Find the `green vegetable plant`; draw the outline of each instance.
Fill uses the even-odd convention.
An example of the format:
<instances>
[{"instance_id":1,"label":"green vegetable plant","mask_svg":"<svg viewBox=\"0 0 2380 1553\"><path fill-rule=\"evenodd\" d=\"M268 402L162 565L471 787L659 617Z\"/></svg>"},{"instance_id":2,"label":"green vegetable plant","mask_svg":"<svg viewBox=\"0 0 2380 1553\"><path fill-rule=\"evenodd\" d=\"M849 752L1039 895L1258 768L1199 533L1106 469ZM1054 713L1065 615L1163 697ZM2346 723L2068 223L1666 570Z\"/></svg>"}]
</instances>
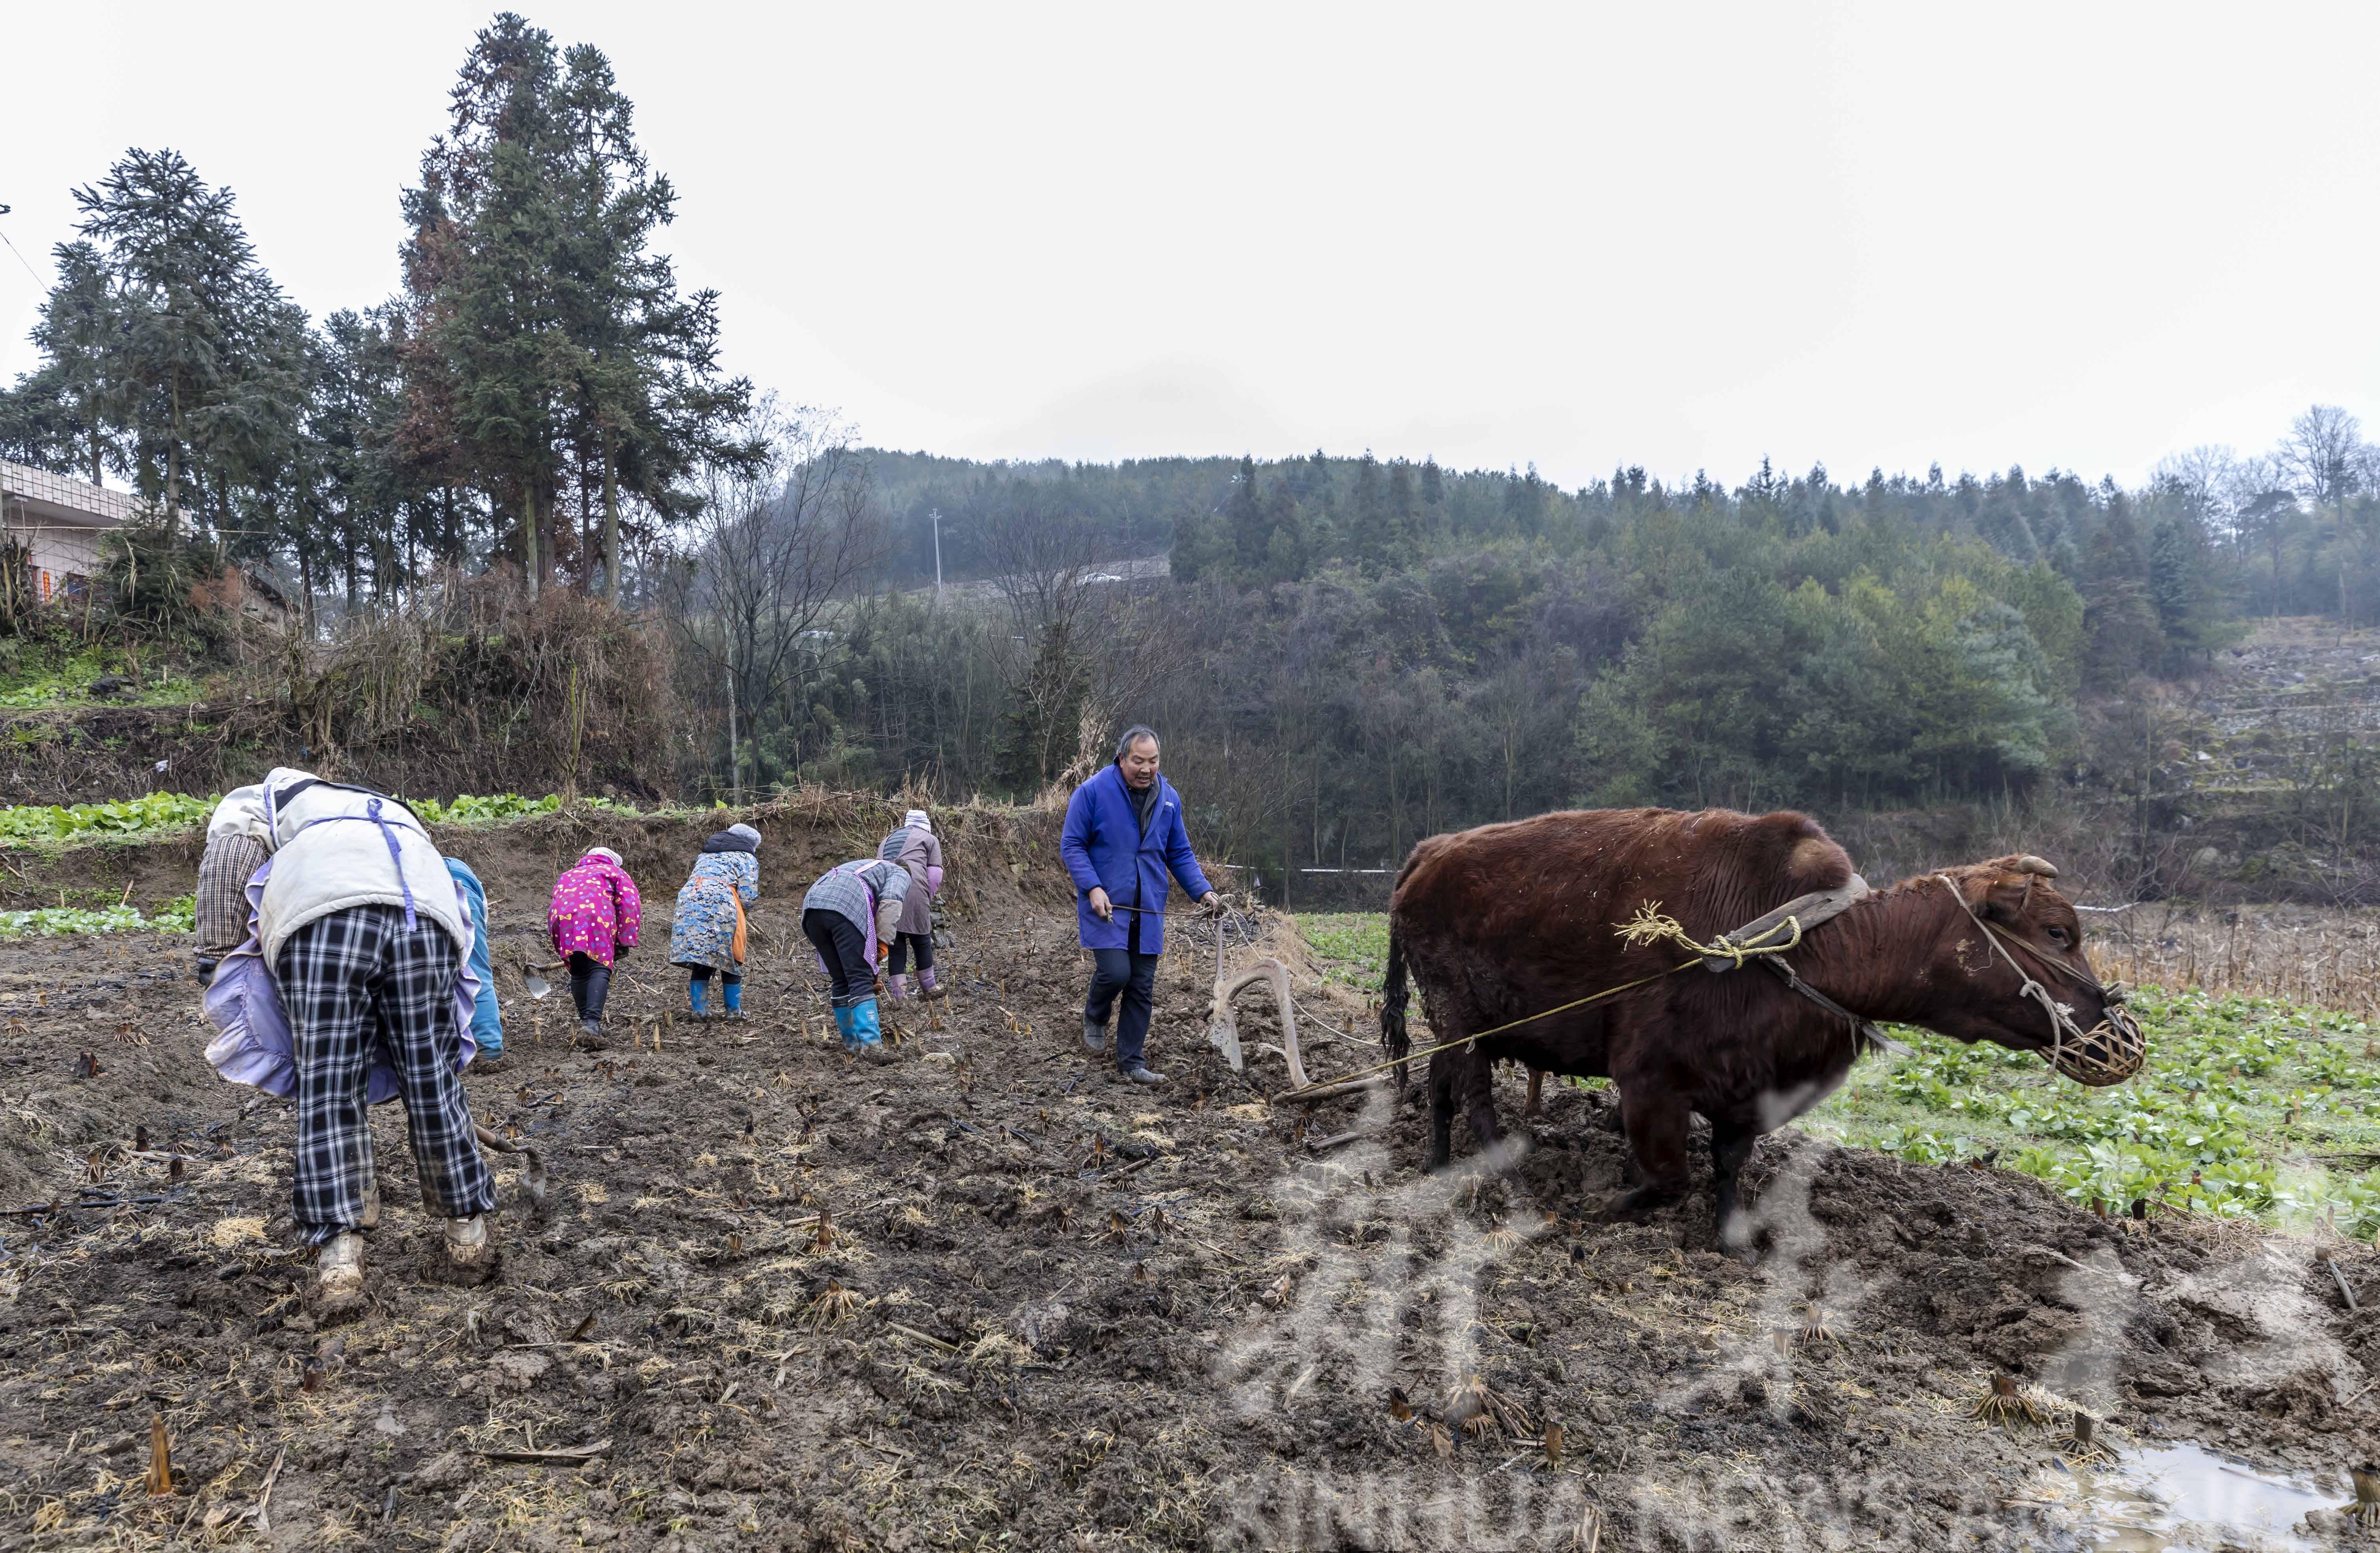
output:
<instances>
[{"instance_id":1,"label":"green vegetable plant","mask_svg":"<svg viewBox=\"0 0 2380 1553\"><path fill-rule=\"evenodd\" d=\"M181 830L205 823L218 800L218 795L199 796L154 792L142 797L104 803L67 806L23 806L0 808L0 843L44 844ZM407 801L427 823L501 821L554 812L563 803L557 794L533 799L514 793L483 796L465 795L447 802L426 798ZM625 807L601 798L582 799L589 807L625 812Z\"/></svg>"},{"instance_id":2,"label":"green vegetable plant","mask_svg":"<svg viewBox=\"0 0 2380 1553\"><path fill-rule=\"evenodd\" d=\"M179 830L204 823L217 799L154 792L143 797L97 804L78 804L71 806L26 806L0 808L0 843L42 843L137 834L152 831Z\"/></svg>"},{"instance_id":3,"label":"green vegetable plant","mask_svg":"<svg viewBox=\"0 0 2380 1553\"><path fill-rule=\"evenodd\" d=\"M146 916L137 908L125 904L97 909L55 907L0 912L0 937L55 936L136 931L189 932L195 930L195 894L187 894L168 904L154 916Z\"/></svg>"},{"instance_id":4,"label":"green vegetable plant","mask_svg":"<svg viewBox=\"0 0 2380 1553\"><path fill-rule=\"evenodd\" d=\"M2380 1162L2380 1050L2366 1022L2277 1000L2143 989L2133 1004L2150 1032L2149 1064L2130 1083L2097 1091L2061 1081L2034 1056L1988 1045L1967 1046L1920 1031L1900 1032L1915 1051L1899 1062L1863 1063L1844 1088L1806 1120L1815 1131L1917 1161L1996 1154L1996 1163L2041 1178L2078 1203L2119 1214L2133 1207L2321 1222L2362 1238L2380 1232L2380 1172L2327 1168L2349 1159Z\"/></svg>"}]
</instances>

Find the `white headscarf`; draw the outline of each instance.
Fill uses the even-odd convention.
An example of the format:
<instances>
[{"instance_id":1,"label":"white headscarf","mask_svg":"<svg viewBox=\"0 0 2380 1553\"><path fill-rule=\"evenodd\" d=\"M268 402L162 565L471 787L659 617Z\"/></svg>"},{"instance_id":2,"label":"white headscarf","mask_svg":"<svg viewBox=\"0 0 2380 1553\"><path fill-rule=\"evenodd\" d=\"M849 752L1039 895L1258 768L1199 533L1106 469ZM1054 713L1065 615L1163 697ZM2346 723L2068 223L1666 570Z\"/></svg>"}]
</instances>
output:
<instances>
[{"instance_id":1,"label":"white headscarf","mask_svg":"<svg viewBox=\"0 0 2380 1553\"><path fill-rule=\"evenodd\" d=\"M932 829L928 812L922 809L911 809L906 811L903 823L905 828L921 830L930 833Z\"/></svg>"},{"instance_id":2,"label":"white headscarf","mask_svg":"<svg viewBox=\"0 0 2380 1553\"><path fill-rule=\"evenodd\" d=\"M617 866L624 866L622 857L617 852L606 847L598 846L588 849L582 856L599 856L606 859Z\"/></svg>"},{"instance_id":3,"label":"white headscarf","mask_svg":"<svg viewBox=\"0 0 2380 1553\"><path fill-rule=\"evenodd\" d=\"M269 850L275 844L266 815L263 785L260 783L237 788L226 794L211 815L208 832L210 842L222 835L244 835L263 843Z\"/></svg>"},{"instance_id":4,"label":"white headscarf","mask_svg":"<svg viewBox=\"0 0 2380 1553\"><path fill-rule=\"evenodd\" d=\"M757 848L762 839L760 833L754 828L747 824L738 823L728 828L727 833L740 836L747 840Z\"/></svg>"}]
</instances>

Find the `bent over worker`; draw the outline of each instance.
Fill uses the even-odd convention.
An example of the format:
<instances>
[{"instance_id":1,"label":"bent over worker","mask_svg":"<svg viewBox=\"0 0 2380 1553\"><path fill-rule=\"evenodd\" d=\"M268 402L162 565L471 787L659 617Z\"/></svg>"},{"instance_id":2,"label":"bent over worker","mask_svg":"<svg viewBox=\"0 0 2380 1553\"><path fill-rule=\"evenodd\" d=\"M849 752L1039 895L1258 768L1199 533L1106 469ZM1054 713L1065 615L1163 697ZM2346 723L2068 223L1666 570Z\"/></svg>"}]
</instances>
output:
<instances>
[{"instance_id":1,"label":"bent over worker","mask_svg":"<svg viewBox=\"0 0 2380 1553\"><path fill-rule=\"evenodd\" d=\"M1087 1051L1096 1057L1106 1049L1109 1020L1120 995L1123 1006L1116 1022L1115 1059L1118 1074L1135 1084L1160 1085L1164 1075L1147 1066L1143 1056L1152 1012L1156 964L1164 947L1164 911L1171 875L1195 901L1210 907L1219 899L1200 869L1187 836L1179 795L1159 773L1160 746L1154 731L1135 724L1119 738L1111 764L1079 785L1070 797L1059 851L1078 892L1079 941L1094 954L1095 967L1084 1010L1083 1041Z\"/></svg>"},{"instance_id":2,"label":"bent over worker","mask_svg":"<svg viewBox=\"0 0 2380 1553\"><path fill-rule=\"evenodd\" d=\"M886 1001L898 1005L909 995L905 983L908 959L913 953L917 964L917 995L928 1001L943 999L948 993L939 984L933 962L931 900L941 890L944 876L942 849L925 809L906 810L903 825L880 843L879 858L901 864L910 880L895 937L890 946L884 980Z\"/></svg>"},{"instance_id":3,"label":"bent over worker","mask_svg":"<svg viewBox=\"0 0 2380 1553\"><path fill-rule=\"evenodd\" d=\"M297 1107L293 1195L295 1223L318 1247L317 1292L325 1316L351 1314L364 1300L365 1189L373 1176L367 1100L376 1064L385 1064L406 1106L408 1137L425 1203L444 1219L444 1257L452 1271L480 1279L493 1270L498 1257L484 1217L495 1207L492 1180L480 1155L459 1074L468 1014L457 1019L463 966L475 937L462 892L419 819L399 800L290 769L274 769L261 788L261 807L273 852L271 871L256 899L257 938L287 1018Z\"/></svg>"},{"instance_id":4,"label":"bent over worker","mask_svg":"<svg viewBox=\"0 0 2380 1553\"><path fill-rule=\"evenodd\" d=\"M477 982L470 1029L478 1049L477 1065L480 1074L501 1070L504 1063L504 1040L500 1008L494 989L484 886L466 862L449 855L444 866L463 894L469 909L474 941L466 961L471 978Z\"/></svg>"},{"instance_id":5,"label":"bent over worker","mask_svg":"<svg viewBox=\"0 0 2380 1553\"><path fill-rule=\"evenodd\" d=\"M226 794L211 816L194 897L197 977L202 982L211 980L219 963L241 944L247 934L251 910L246 892L247 885L271 855L272 845L260 784L250 784Z\"/></svg>"},{"instance_id":6,"label":"bent over worker","mask_svg":"<svg viewBox=\"0 0 2380 1553\"><path fill-rule=\"evenodd\" d=\"M741 1018L742 966L747 952L746 911L758 904L759 894L757 853L762 838L756 828L740 822L708 838L674 902L669 953L670 963L687 969L690 1013L707 1019L707 989L715 971L722 981L722 1015Z\"/></svg>"},{"instance_id":7,"label":"bent over worker","mask_svg":"<svg viewBox=\"0 0 2380 1553\"><path fill-rule=\"evenodd\" d=\"M911 876L899 865L879 857L846 862L822 876L805 894L801 924L832 983L832 1009L846 1051L876 1064L897 1061L896 1054L882 1039L875 987L875 967L886 955L888 943L897 932Z\"/></svg>"},{"instance_id":8,"label":"bent over worker","mask_svg":"<svg viewBox=\"0 0 2380 1553\"><path fill-rule=\"evenodd\" d=\"M588 1043L600 1049L602 1017L615 961L636 946L640 933L641 902L638 888L613 848L591 847L557 879L549 902L549 940L568 968L575 1010Z\"/></svg>"}]
</instances>

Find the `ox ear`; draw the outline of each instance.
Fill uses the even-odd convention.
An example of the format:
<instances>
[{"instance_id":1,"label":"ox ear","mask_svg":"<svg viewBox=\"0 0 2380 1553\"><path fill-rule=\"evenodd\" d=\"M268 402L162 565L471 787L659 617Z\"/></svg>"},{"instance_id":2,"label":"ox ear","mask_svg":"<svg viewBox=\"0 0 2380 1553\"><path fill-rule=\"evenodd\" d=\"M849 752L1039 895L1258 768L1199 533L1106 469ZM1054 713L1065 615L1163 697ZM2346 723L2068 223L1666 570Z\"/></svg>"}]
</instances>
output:
<instances>
[{"instance_id":1,"label":"ox ear","mask_svg":"<svg viewBox=\"0 0 2380 1553\"><path fill-rule=\"evenodd\" d=\"M2015 870L2012 860L1998 860L1961 870L1959 880L1959 890L1970 907L1985 921L2011 927L2020 921L2034 879Z\"/></svg>"}]
</instances>

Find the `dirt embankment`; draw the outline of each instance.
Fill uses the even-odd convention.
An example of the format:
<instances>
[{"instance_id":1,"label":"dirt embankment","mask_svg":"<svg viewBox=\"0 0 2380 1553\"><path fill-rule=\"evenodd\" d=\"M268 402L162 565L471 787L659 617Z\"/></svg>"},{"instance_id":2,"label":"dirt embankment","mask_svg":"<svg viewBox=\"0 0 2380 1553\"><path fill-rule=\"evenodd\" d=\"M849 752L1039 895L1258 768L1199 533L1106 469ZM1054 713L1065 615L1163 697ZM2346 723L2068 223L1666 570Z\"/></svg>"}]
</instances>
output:
<instances>
[{"instance_id":1,"label":"dirt embankment","mask_svg":"<svg viewBox=\"0 0 2380 1553\"><path fill-rule=\"evenodd\" d=\"M12 805L111 801L161 790L208 793L225 788L224 771L235 766L261 770L278 746L278 719L255 708L217 704L179 707L104 707L73 710L25 712L0 717L0 802Z\"/></svg>"},{"instance_id":2,"label":"dirt embankment","mask_svg":"<svg viewBox=\"0 0 2380 1553\"><path fill-rule=\"evenodd\" d=\"M557 1001L531 1002L500 953L512 1055L466 1077L476 1115L539 1147L553 1179L541 1213L503 1159L502 1279L469 1290L423 1280L437 1226L419 1207L396 1107L375 1117L388 1220L371 1241L375 1304L357 1324L318 1331L302 1299L309 1267L288 1234L289 1115L206 1072L180 945L165 938L0 943L0 1208L58 1207L0 1220L0 1520L11 1546L714 1549L1283 1547L2023 1548L2069 1546L2049 1426L1989 1427L1970 1414L1995 1366L2105 1414L2122 1448L2188 1437L2326 1476L2373 1453L2380 1314L2350 1314L2310 1246L2174 1224L2103 1222L2010 1173L1912 1166L1785 1135L1765 1142L1753 1170L1765 1256L1755 1269L1714 1244L1706 1192L1643 1225L1599 1221L1623 1151L1609 1096L1557 1086L1516 1169L1422 1173L1420 1120L1379 1095L1305 1113L1265 1098L1285 1081L1269 1056L1235 1075L1200 1041L1212 945L1177 942L1158 982L1158 1092L1119 1085L1076 1035L1082 977L1047 814L951 813L954 995L935 1021L908 1017L904 1064L860 1068L822 1037L820 979L787 930L808 873L867 848L888 811L839 799L762 812L765 901L743 1024L660 1023L684 994L655 952L631 956L615 995L610 1050L569 1050ZM499 930L531 941L552 865L601 833L647 885L651 944L706 818L626 822L572 816L456 839L493 888ZM1302 983L1309 1055L1320 1077L1375 1060L1354 1002ZM172 1433L181 1488L152 1499L140 1485L152 1412ZM1241 1023L1251 1046L1279 1034L1251 992ZM2359 1288L2380 1270L2370 1253L2331 1248Z\"/></svg>"},{"instance_id":3,"label":"dirt embankment","mask_svg":"<svg viewBox=\"0 0 2380 1553\"><path fill-rule=\"evenodd\" d=\"M108 802L160 790L200 794L228 790L275 766L313 767L321 763L309 734L284 701L214 701L187 706L112 706L0 715L0 805ZM548 741L485 737L453 716L427 715L393 734L341 747L341 770L346 777L384 791L448 798L458 793L551 792L564 758ZM648 803L674 787L674 773L657 750L591 737L581 753L582 790L601 795Z\"/></svg>"},{"instance_id":4,"label":"dirt embankment","mask_svg":"<svg viewBox=\"0 0 2380 1553\"><path fill-rule=\"evenodd\" d=\"M683 809L647 815L586 807L516 821L432 826L431 834L443 852L471 864L497 909L494 935L541 934L545 904L554 877L589 845L612 846L653 900L659 921L666 922L669 902L705 837L739 820L756 826L766 839L759 854L765 916L795 906L810 881L832 864L874 854L878 842L902 817L900 804L864 795L814 792L744 808ZM97 843L55 851L0 847L0 910L57 905L63 890L73 905L122 900L149 912L192 891L204 840L200 829L140 843ZM1055 857L1060 816L1047 811L985 805L936 809L953 870L942 904L953 912L975 912L1012 899L1029 899L1050 910L1072 900Z\"/></svg>"}]
</instances>

